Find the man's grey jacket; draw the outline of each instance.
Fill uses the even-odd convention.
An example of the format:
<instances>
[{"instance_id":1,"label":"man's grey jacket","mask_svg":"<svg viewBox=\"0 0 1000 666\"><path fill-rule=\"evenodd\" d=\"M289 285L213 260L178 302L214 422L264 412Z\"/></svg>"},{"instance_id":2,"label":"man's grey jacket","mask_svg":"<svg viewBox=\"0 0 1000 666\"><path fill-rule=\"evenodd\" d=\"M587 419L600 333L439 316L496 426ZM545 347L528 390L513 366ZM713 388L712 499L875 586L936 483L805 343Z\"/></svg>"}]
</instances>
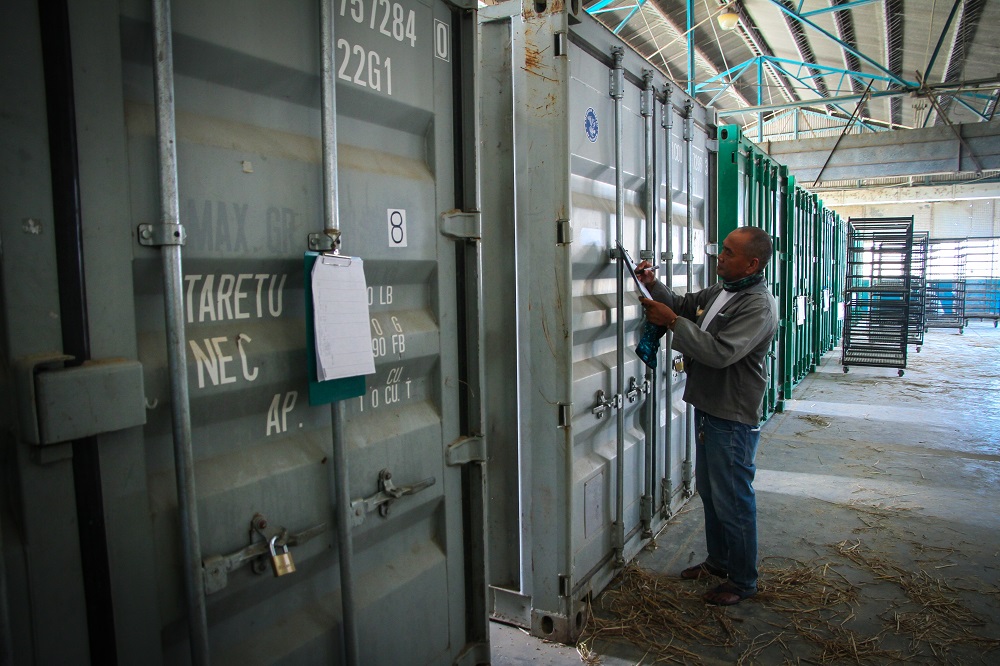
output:
<instances>
[{"instance_id":1,"label":"man's grey jacket","mask_svg":"<svg viewBox=\"0 0 1000 666\"><path fill-rule=\"evenodd\" d=\"M756 426L762 421L762 402L768 379L768 373L764 360L778 327L777 305L765 281L738 292L711 321L705 331L700 328L702 320L723 287L721 282L701 291L678 296L657 281L648 287L653 299L668 305L679 317L674 325L673 348L684 354L687 379L684 396L686 402L713 416Z\"/></svg>"}]
</instances>

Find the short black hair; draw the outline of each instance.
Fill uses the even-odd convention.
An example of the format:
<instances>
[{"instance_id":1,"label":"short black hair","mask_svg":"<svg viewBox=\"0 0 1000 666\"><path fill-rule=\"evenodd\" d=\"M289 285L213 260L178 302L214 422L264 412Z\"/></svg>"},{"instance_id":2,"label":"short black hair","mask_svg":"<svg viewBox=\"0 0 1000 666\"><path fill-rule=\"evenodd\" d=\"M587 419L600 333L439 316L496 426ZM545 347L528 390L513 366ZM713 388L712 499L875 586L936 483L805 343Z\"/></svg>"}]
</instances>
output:
<instances>
[{"instance_id":1,"label":"short black hair","mask_svg":"<svg viewBox=\"0 0 1000 666\"><path fill-rule=\"evenodd\" d=\"M745 248L748 255L753 258L757 258L760 266L759 270L763 270L769 262L773 254L773 244L770 235L763 228L748 226L737 228L737 231L744 233L747 237Z\"/></svg>"}]
</instances>

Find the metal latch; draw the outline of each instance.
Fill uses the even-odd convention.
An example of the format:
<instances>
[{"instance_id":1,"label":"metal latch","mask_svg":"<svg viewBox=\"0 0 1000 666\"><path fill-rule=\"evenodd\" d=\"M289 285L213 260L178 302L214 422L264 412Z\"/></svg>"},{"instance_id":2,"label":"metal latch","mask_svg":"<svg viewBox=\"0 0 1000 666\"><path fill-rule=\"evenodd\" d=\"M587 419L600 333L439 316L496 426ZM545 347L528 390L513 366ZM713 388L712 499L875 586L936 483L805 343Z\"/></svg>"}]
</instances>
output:
<instances>
[{"instance_id":1,"label":"metal latch","mask_svg":"<svg viewBox=\"0 0 1000 666\"><path fill-rule=\"evenodd\" d=\"M353 501L351 505L353 516L352 522L356 526L363 524L366 514L376 510L383 518L388 516L392 504L401 497L419 492L435 484L437 479L431 477L414 484L407 486L396 487L392 482L392 474L388 469L384 469L379 472L378 481L378 492L369 497Z\"/></svg>"},{"instance_id":2,"label":"metal latch","mask_svg":"<svg viewBox=\"0 0 1000 666\"><path fill-rule=\"evenodd\" d=\"M268 570L268 565L271 541L278 547L300 546L326 531L328 527L326 523L319 524L297 533L291 534L284 528L269 528L267 520L260 514L255 514L251 522L250 537L251 544L229 555L213 555L205 557L202 563L205 594L212 594L220 591L228 585L228 573L249 564L253 572L259 575ZM261 540L255 541L255 533Z\"/></svg>"},{"instance_id":3,"label":"metal latch","mask_svg":"<svg viewBox=\"0 0 1000 666\"><path fill-rule=\"evenodd\" d=\"M63 367L74 358L64 354L27 356L14 362L19 394L25 398L19 404L21 437L26 442L39 445L56 444L142 425L146 423L146 412L142 365L137 361L122 359L91 360L79 366Z\"/></svg>"},{"instance_id":4,"label":"metal latch","mask_svg":"<svg viewBox=\"0 0 1000 666\"><path fill-rule=\"evenodd\" d=\"M644 379L640 385L634 376L630 378L629 388L626 395L630 403L635 402L638 397L648 392L649 388L649 381Z\"/></svg>"},{"instance_id":5,"label":"metal latch","mask_svg":"<svg viewBox=\"0 0 1000 666\"><path fill-rule=\"evenodd\" d=\"M592 413L596 415L598 419L602 419L606 411L614 409L621 409L622 397L619 393L614 395L609 398L603 390L597 391L597 404L591 409Z\"/></svg>"}]
</instances>

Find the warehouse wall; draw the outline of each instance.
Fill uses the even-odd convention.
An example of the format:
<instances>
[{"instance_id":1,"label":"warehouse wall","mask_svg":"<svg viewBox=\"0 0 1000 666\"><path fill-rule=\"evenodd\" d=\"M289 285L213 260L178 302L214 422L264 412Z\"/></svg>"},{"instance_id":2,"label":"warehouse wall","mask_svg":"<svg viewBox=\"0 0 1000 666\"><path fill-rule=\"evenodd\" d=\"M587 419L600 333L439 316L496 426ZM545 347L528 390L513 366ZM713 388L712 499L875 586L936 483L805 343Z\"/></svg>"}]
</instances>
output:
<instances>
[{"instance_id":1,"label":"warehouse wall","mask_svg":"<svg viewBox=\"0 0 1000 666\"><path fill-rule=\"evenodd\" d=\"M844 218L855 217L884 217L913 216L915 231L930 231L930 238L985 237L1000 236L1000 207L995 199L981 199L968 201L949 201L929 203L877 204L850 206L830 207Z\"/></svg>"}]
</instances>

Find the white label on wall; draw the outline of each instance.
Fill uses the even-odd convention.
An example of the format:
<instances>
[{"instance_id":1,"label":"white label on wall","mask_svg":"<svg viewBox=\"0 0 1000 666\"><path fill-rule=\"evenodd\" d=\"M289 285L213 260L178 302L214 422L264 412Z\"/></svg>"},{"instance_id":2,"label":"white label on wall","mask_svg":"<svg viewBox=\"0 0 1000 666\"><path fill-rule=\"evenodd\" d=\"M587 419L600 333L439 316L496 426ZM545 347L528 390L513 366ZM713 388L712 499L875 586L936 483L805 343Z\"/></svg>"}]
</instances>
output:
<instances>
[{"instance_id":1,"label":"white label on wall","mask_svg":"<svg viewBox=\"0 0 1000 666\"><path fill-rule=\"evenodd\" d=\"M389 247L407 247L406 219L406 211L402 209L387 209L388 237Z\"/></svg>"}]
</instances>

